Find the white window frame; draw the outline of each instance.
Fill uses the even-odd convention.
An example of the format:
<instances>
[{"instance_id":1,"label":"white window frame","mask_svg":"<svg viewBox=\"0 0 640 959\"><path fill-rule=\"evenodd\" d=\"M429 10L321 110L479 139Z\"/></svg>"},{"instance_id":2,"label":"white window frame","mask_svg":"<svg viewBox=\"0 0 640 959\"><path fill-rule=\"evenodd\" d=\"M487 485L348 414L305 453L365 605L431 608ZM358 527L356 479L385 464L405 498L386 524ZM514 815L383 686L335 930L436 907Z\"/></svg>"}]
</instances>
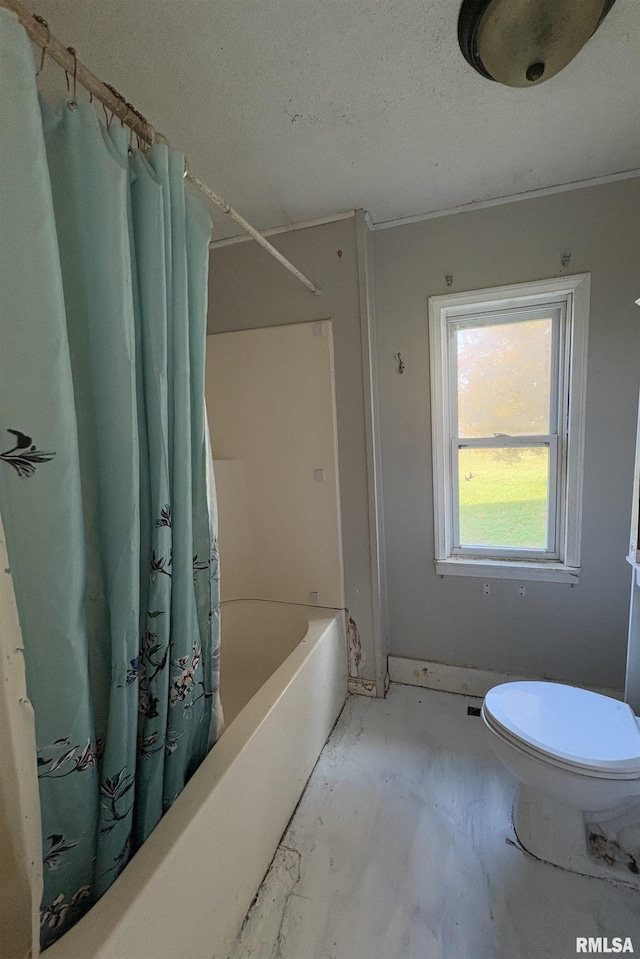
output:
<instances>
[{"instance_id":1,"label":"white window frame","mask_svg":"<svg viewBox=\"0 0 640 959\"><path fill-rule=\"evenodd\" d=\"M478 576L577 583L580 572L581 531L590 274L584 274L429 298L429 309L435 557L436 572L442 575ZM545 309L555 314L554 348L557 352L559 376L552 389L552 426L548 435L531 437L505 437L501 446L548 445L555 482L549 492L550 524L555 530L555 541L549 551L456 547L457 499L457 449L459 445L480 446L475 439L457 438L457 385L454 376L456 362L452 347L456 331L466 322L478 326L485 314L492 325L499 313L506 323L513 312L530 311L534 315ZM494 439L485 444L495 445Z\"/></svg>"}]
</instances>

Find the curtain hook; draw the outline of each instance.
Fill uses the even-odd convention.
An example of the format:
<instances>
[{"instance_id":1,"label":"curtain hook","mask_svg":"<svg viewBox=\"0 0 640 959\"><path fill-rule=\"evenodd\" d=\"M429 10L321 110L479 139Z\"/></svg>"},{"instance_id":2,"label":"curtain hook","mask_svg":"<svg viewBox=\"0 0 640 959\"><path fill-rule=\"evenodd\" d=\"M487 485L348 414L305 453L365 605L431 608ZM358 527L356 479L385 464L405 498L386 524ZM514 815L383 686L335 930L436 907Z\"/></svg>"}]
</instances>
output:
<instances>
[{"instance_id":1,"label":"curtain hook","mask_svg":"<svg viewBox=\"0 0 640 959\"><path fill-rule=\"evenodd\" d=\"M65 77L67 89L68 92L70 92L70 87L68 71L65 68L64 73L65 71ZM66 49L70 50L70 47Z\"/></svg>"},{"instance_id":2,"label":"curtain hook","mask_svg":"<svg viewBox=\"0 0 640 959\"><path fill-rule=\"evenodd\" d=\"M34 14L33 17L38 23L45 27L47 31L47 35L45 43L42 49L40 66L36 73L36 78L42 72L47 51L50 41L50 29L47 20L40 16Z\"/></svg>"},{"instance_id":3,"label":"curtain hook","mask_svg":"<svg viewBox=\"0 0 640 959\"><path fill-rule=\"evenodd\" d=\"M73 80L73 84L72 99L74 103L76 101L77 79L77 57L76 50L72 47L67 47L68 52L70 52L74 58ZM67 87L69 91L69 81L67 71L65 71L65 75L67 79Z\"/></svg>"}]
</instances>

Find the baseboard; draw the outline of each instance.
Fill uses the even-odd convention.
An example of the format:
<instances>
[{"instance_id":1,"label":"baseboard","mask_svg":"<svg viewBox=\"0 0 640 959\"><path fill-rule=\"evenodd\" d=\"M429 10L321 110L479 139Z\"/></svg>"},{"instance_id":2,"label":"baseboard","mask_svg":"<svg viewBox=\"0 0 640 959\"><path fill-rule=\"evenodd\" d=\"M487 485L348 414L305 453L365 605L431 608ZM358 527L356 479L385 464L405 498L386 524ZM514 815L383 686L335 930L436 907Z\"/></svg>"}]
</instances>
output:
<instances>
[{"instance_id":1,"label":"baseboard","mask_svg":"<svg viewBox=\"0 0 640 959\"><path fill-rule=\"evenodd\" d=\"M481 698L494 686L507 682L546 679L541 677L504 673L395 656L388 656L389 677L392 682L434 689ZM622 691L604 687L588 687L593 690L616 699L622 699Z\"/></svg>"},{"instance_id":2,"label":"baseboard","mask_svg":"<svg viewBox=\"0 0 640 959\"><path fill-rule=\"evenodd\" d=\"M362 695L373 697L377 697L377 693L376 682L372 680L367 680L360 678L356 678L350 677L348 681L348 689L351 694Z\"/></svg>"}]
</instances>

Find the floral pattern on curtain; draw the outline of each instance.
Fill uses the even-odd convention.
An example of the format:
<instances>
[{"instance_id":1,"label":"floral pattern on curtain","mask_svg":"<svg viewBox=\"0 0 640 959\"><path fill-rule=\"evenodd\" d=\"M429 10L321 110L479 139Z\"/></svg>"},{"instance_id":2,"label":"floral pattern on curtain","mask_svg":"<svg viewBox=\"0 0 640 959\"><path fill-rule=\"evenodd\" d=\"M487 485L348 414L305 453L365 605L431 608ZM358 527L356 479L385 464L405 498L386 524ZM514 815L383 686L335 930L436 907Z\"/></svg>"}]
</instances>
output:
<instances>
[{"instance_id":1,"label":"floral pattern on curtain","mask_svg":"<svg viewBox=\"0 0 640 959\"><path fill-rule=\"evenodd\" d=\"M27 688L35 712L43 844L42 947L51 944L106 891L191 777L218 735L219 589L215 498L204 399L208 253L211 225L207 212L184 190L184 157L159 144L146 153L128 150L128 134L116 121L107 129L89 103L64 102L54 106L38 102L33 59L26 35L13 16L0 8L0 128L3 146L0 162L0 502L23 637Z\"/></svg>"}]
</instances>

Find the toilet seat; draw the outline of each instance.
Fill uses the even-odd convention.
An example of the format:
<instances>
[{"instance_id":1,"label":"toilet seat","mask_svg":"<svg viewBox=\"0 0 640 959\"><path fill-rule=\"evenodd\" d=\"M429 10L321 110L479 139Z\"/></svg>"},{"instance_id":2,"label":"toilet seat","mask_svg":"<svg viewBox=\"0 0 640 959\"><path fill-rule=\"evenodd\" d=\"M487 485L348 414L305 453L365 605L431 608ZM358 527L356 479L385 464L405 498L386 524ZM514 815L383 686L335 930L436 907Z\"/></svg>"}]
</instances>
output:
<instances>
[{"instance_id":1,"label":"toilet seat","mask_svg":"<svg viewBox=\"0 0 640 959\"><path fill-rule=\"evenodd\" d=\"M537 759L583 775L614 779L640 779L640 726L628 704L587 690L555 683L523 681L503 684L490 690L484 701L482 714L488 726L506 742Z\"/></svg>"},{"instance_id":2,"label":"toilet seat","mask_svg":"<svg viewBox=\"0 0 640 959\"><path fill-rule=\"evenodd\" d=\"M488 718L483 707L482 716L493 735L507 744L509 748L547 766L551 766L572 774L595 780L617 781L640 781L640 774L635 770L627 772L619 772L608 770L603 771L593 767L588 767L566 762L553 755L536 748L520 739L510 736L505 730L497 728Z\"/></svg>"}]
</instances>

